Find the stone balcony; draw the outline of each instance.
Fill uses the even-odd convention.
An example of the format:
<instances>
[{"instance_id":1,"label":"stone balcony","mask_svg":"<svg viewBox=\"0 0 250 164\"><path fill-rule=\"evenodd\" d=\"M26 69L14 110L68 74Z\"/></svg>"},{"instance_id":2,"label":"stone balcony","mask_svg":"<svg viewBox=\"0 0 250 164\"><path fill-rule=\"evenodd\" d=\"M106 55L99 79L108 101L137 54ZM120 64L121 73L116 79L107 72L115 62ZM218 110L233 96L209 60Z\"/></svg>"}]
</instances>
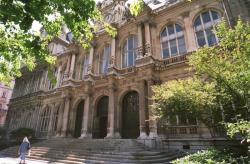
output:
<instances>
[{"instance_id":1,"label":"stone balcony","mask_svg":"<svg viewBox=\"0 0 250 164\"><path fill-rule=\"evenodd\" d=\"M204 133L210 133L209 136L213 138L214 137L226 137L226 134L224 129L220 126L214 126L210 128L210 131L207 127L198 125L186 125L180 126L182 125L179 125L175 126L164 126L158 127L158 131L159 135L165 136L167 138L198 138L203 137Z\"/></svg>"}]
</instances>

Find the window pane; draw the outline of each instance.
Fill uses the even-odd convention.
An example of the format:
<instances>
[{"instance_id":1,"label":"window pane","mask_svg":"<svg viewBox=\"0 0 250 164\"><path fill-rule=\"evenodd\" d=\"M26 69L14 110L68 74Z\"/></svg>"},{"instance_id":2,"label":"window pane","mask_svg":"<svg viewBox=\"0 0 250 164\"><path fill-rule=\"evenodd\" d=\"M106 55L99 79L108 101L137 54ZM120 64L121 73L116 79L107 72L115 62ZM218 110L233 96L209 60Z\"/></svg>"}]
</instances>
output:
<instances>
[{"instance_id":1,"label":"window pane","mask_svg":"<svg viewBox=\"0 0 250 164\"><path fill-rule=\"evenodd\" d=\"M200 16L198 16L195 21L194 24L195 27L200 26L198 25L202 25L201 24Z\"/></svg>"},{"instance_id":2,"label":"window pane","mask_svg":"<svg viewBox=\"0 0 250 164\"><path fill-rule=\"evenodd\" d=\"M213 20L215 20L219 19L219 16L217 12L213 11L211 11L212 13Z\"/></svg>"},{"instance_id":3,"label":"window pane","mask_svg":"<svg viewBox=\"0 0 250 164\"><path fill-rule=\"evenodd\" d=\"M162 37L168 36L167 35L167 33L166 28L162 31L161 36Z\"/></svg>"},{"instance_id":4,"label":"window pane","mask_svg":"<svg viewBox=\"0 0 250 164\"><path fill-rule=\"evenodd\" d=\"M127 59L126 61L127 57L126 59L127 53L125 53L124 52L123 57L122 63L123 61L122 65L124 67L122 68L127 67Z\"/></svg>"},{"instance_id":5,"label":"window pane","mask_svg":"<svg viewBox=\"0 0 250 164\"><path fill-rule=\"evenodd\" d=\"M133 66L134 64L134 60L133 51L129 51L128 54L128 66Z\"/></svg>"},{"instance_id":6,"label":"window pane","mask_svg":"<svg viewBox=\"0 0 250 164\"><path fill-rule=\"evenodd\" d=\"M182 29L180 25L176 24L175 23L176 31L177 32L183 31L182 30Z\"/></svg>"},{"instance_id":7,"label":"window pane","mask_svg":"<svg viewBox=\"0 0 250 164\"><path fill-rule=\"evenodd\" d=\"M202 13L203 24L204 23L206 23L211 21L210 17L209 12L206 12Z\"/></svg>"},{"instance_id":8,"label":"window pane","mask_svg":"<svg viewBox=\"0 0 250 164\"><path fill-rule=\"evenodd\" d=\"M197 40L199 46L201 47L205 45L206 43L205 37L203 31L198 31L200 32L196 32Z\"/></svg>"},{"instance_id":9,"label":"window pane","mask_svg":"<svg viewBox=\"0 0 250 164\"><path fill-rule=\"evenodd\" d=\"M180 53L181 54L186 53L186 49L184 37L180 37L182 38L178 38L179 54Z\"/></svg>"},{"instance_id":10,"label":"window pane","mask_svg":"<svg viewBox=\"0 0 250 164\"><path fill-rule=\"evenodd\" d=\"M168 42L164 42L163 41L162 46L163 49L168 48Z\"/></svg>"},{"instance_id":11,"label":"window pane","mask_svg":"<svg viewBox=\"0 0 250 164\"><path fill-rule=\"evenodd\" d=\"M134 48L134 44L133 41L134 41L133 37L129 37L131 38L128 38L128 50L132 50Z\"/></svg>"},{"instance_id":12,"label":"window pane","mask_svg":"<svg viewBox=\"0 0 250 164\"><path fill-rule=\"evenodd\" d=\"M217 43L215 35L212 31L212 29L207 29L206 32L208 43L209 46L211 46Z\"/></svg>"},{"instance_id":13,"label":"window pane","mask_svg":"<svg viewBox=\"0 0 250 164\"><path fill-rule=\"evenodd\" d=\"M177 53L177 49L176 40L171 40L170 42L171 56L175 56Z\"/></svg>"},{"instance_id":14,"label":"window pane","mask_svg":"<svg viewBox=\"0 0 250 164\"><path fill-rule=\"evenodd\" d=\"M168 33L169 35L174 34L174 29L173 25L171 25L167 27L168 29Z\"/></svg>"},{"instance_id":15,"label":"window pane","mask_svg":"<svg viewBox=\"0 0 250 164\"><path fill-rule=\"evenodd\" d=\"M163 58L169 58L169 49L167 48L165 49L163 49Z\"/></svg>"}]
</instances>

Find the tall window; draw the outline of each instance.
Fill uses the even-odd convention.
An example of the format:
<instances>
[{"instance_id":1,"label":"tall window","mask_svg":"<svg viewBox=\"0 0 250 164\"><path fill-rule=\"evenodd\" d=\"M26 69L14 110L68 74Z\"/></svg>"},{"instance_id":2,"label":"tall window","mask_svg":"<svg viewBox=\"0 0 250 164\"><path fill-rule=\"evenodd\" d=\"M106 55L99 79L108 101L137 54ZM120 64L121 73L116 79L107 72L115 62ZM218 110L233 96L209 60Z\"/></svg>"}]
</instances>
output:
<instances>
[{"instance_id":1,"label":"tall window","mask_svg":"<svg viewBox=\"0 0 250 164\"><path fill-rule=\"evenodd\" d=\"M87 55L85 55L83 60L82 63L82 76L81 74L82 78L83 79L86 74L87 76L88 70L89 60L89 56Z\"/></svg>"},{"instance_id":2,"label":"tall window","mask_svg":"<svg viewBox=\"0 0 250 164\"><path fill-rule=\"evenodd\" d=\"M130 36L126 41L123 48L122 66L123 68L133 66L135 65L136 56L137 42L137 38L134 36Z\"/></svg>"},{"instance_id":3,"label":"tall window","mask_svg":"<svg viewBox=\"0 0 250 164\"><path fill-rule=\"evenodd\" d=\"M177 24L173 24L165 27L161 34L162 55L164 57L162 58L167 58L179 55L186 53L186 47L185 43L184 34L183 30L181 26Z\"/></svg>"},{"instance_id":4,"label":"tall window","mask_svg":"<svg viewBox=\"0 0 250 164\"><path fill-rule=\"evenodd\" d=\"M100 74L104 74L108 72L109 61L110 51L110 45L109 45L104 48L102 53L99 57L99 72Z\"/></svg>"},{"instance_id":5,"label":"tall window","mask_svg":"<svg viewBox=\"0 0 250 164\"><path fill-rule=\"evenodd\" d=\"M201 47L205 45L211 46L216 44L218 43L218 39L212 30L213 26L214 25L219 22L220 18L219 14L217 12L210 10L209 11L203 12L195 19L194 24L194 28L196 35L197 42L200 48Z\"/></svg>"}]
</instances>

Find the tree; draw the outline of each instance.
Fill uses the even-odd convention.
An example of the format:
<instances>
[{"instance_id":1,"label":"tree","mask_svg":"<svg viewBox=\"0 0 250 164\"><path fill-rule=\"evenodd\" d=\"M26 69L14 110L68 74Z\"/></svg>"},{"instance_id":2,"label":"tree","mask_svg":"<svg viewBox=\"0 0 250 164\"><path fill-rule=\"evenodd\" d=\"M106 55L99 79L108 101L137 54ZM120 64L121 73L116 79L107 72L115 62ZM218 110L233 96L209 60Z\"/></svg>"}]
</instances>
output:
<instances>
[{"instance_id":1,"label":"tree","mask_svg":"<svg viewBox=\"0 0 250 164\"><path fill-rule=\"evenodd\" d=\"M167 110L182 109L189 113L191 107L193 111L205 110L206 111L218 108L224 113L224 121L229 135L233 137L236 133L240 133L245 139L249 139L250 134L249 127L249 115L250 111L249 107L250 95L250 25L239 20L234 28L228 27L224 20L215 27L215 32L219 40L219 44L211 47L205 46L199 49L189 57L189 64L191 68L195 70L196 74L195 73L196 78L202 79L206 78L207 80L204 86L200 85L197 80L185 80L177 82L171 82L161 87L156 87L154 90L156 94L155 98L156 104L156 109L160 116L164 117ZM206 90L207 86L212 86L213 86L210 90ZM180 106L182 103L189 107Z\"/></svg>"},{"instance_id":2,"label":"tree","mask_svg":"<svg viewBox=\"0 0 250 164\"><path fill-rule=\"evenodd\" d=\"M197 118L202 122L209 126L210 126L211 122L211 117L210 117L212 113L218 113L219 108L218 97L222 96L222 94L217 92L215 83L210 83L197 78L190 78L186 79L178 80L171 81L161 85L153 87L154 94L153 98L155 102L152 107L155 109L154 114L159 118L165 117L173 115L183 116L184 115L188 117ZM215 118L216 114L212 117Z\"/></svg>"},{"instance_id":3,"label":"tree","mask_svg":"<svg viewBox=\"0 0 250 164\"><path fill-rule=\"evenodd\" d=\"M70 1L66 0L34 0L30 1L18 0L1 0L0 3L0 58L0 81L7 83L16 77L21 76L20 68L26 67L30 70L34 69L38 62L52 64L55 62L55 58L51 56L47 48L50 41L55 37L59 36L62 24L67 26L73 34L74 38L74 43L78 44L86 48L93 37L93 33L96 28L94 26L92 22L99 21L110 34L114 35L113 28L103 21L100 13L95 4L95 0L74 0ZM46 32L46 36L43 36L38 32L31 31L32 23L37 20L43 27Z\"/></svg>"}]
</instances>

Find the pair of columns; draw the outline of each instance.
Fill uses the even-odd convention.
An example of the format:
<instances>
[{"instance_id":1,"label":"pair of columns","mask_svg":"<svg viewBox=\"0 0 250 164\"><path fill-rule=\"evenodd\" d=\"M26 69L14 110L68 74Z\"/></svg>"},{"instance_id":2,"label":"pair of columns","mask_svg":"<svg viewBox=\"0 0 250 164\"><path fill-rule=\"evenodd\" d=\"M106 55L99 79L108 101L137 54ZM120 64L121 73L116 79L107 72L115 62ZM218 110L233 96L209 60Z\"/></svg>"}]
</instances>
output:
<instances>
[{"instance_id":1,"label":"pair of columns","mask_svg":"<svg viewBox=\"0 0 250 164\"><path fill-rule=\"evenodd\" d=\"M149 110L149 120L146 120L146 109L147 111L146 103L146 99L148 97L152 97L153 92L151 87L153 84L152 80L148 82L147 88L145 88L144 82L143 80L138 86L140 91L139 98L139 104L140 134L139 138L143 139L148 137L153 138L157 137L157 127L156 122L153 117L151 106L153 102L151 99L148 99L148 103L147 103ZM117 129L118 121L117 119L121 117L118 116L118 112L116 109L117 96L115 94L115 89L113 85L109 86L109 97L108 118L108 122L107 133L108 131L106 138L120 138L120 134ZM91 96L87 96L84 103L84 110L82 126L82 133L80 138L90 137L92 136L91 131L92 126L91 121L92 116L91 112L91 100L92 102ZM61 129L61 135L62 137L66 137L68 125L69 115L70 105L70 101L71 101L70 97L65 97L64 103L64 109L62 118L59 117L59 121L62 120L62 123L59 122L58 125L62 124ZM146 129L146 121L149 121L149 129L150 131L149 136L147 136ZM146 98L146 95L145 90L146 89L148 94Z\"/></svg>"},{"instance_id":2,"label":"pair of columns","mask_svg":"<svg viewBox=\"0 0 250 164\"><path fill-rule=\"evenodd\" d=\"M139 84L140 94L139 99L140 125L140 139L150 138L154 138L158 137L157 132L157 124L155 119L154 119L152 106L153 102L152 98L153 94L152 88L153 84L153 82L152 80L148 80L147 82L146 89L145 86L144 81L141 81ZM148 122L149 128L149 136L147 135L146 130L146 122ZM148 114L148 117L147 119L146 114ZM147 99L147 104L146 102ZM147 91L147 95L146 93ZM148 113L147 112L148 109Z\"/></svg>"},{"instance_id":3,"label":"pair of columns","mask_svg":"<svg viewBox=\"0 0 250 164\"><path fill-rule=\"evenodd\" d=\"M65 97L64 98L64 104L61 108L61 115L59 115L57 129L57 136L64 137L68 136L67 135L68 126L69 122L69 118L71 102L71 97L67 96ZM90 117L91 100L91 96L87 96L84 100L84 110L82 126L82 133L80 138L91 137L91 134L89 133L91 126L90 128L89 121Z\"/></svg>"},{"instance_id":4,"label":"pair of columns","mask_svg":"<svg viewBox=\"0 0 250 164\"><path fill-rule=\"evenodd\" d=\"M147 49L144 50L146 50L145 55L148 56L152 56L151 51L148 50L148 45L151 50L151 38L150 25L151 24L147 21L143 23L145 28L145 35L144 33L145 39L145 44L146 45L143 45L143 40L142 25L140 22L137 27L138 35L138 54L137 58L139 59L143 57L143 49L142 51L143 46Z\"/></svg>"}]
</instances>

